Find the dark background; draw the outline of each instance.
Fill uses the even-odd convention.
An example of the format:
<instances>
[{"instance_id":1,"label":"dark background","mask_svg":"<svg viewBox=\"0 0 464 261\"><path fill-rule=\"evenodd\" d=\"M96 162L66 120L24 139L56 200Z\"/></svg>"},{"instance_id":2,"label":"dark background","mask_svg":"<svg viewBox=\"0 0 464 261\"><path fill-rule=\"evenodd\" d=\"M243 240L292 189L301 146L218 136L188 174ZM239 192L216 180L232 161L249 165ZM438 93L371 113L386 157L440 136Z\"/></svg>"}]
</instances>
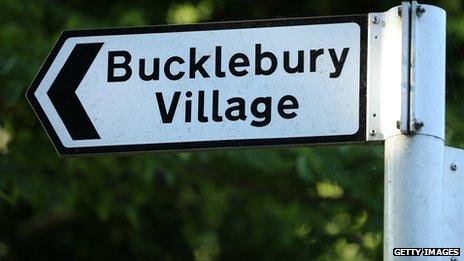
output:
<instances>
[{"instance_id":1,"label":"dark background","mask_svg":"<svg viewBox=\"0 0 464 261\"><path fill-rule=\"evenodd\" d=\"M333 146L327 147L221 150L212 152L162 153L126 156L109 156L63 159L58 156L25 98L24 93L62 30L72 29L232 20L351 14L385 11L401 2L397 1L337 1L331 0L281 1L266 0L250 1L241 0L161 1L88 1L0 0L0 260L102 260L106 259L171 260L379 260L382 256L383 196L383 148L379 145ZM447 110L447 144L464 148L464 130L462 109L464 65L462 58L464 35L463 3L459 0L447 0L433 3L448 11Z\"/></svg>"}]
</instances>

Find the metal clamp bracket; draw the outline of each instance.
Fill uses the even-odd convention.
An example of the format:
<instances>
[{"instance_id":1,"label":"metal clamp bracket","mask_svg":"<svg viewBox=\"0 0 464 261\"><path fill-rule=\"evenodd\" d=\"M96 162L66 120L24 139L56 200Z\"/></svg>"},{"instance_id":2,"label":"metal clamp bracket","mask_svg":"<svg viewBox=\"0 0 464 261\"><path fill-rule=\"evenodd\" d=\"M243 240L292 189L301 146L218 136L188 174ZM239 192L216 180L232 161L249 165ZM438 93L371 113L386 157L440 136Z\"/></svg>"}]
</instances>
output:
<instances>
[{"instance_id":1,"label":"metal clamp bracket","mask_svg":"<svg viewBox=\"0 0 464 261\"><path fill-rule=\"evenodd\" d=\"M418 19L424 13L426 9L415 1L408 2L403 1L399 13L402 18L402 78L401 109L401 118L399 124L400 131L404 134L410 134L418 132L424 125L424 122L416 118L415 111L415 82L416 72L415 68L416 62L416 48Z\"/></svg>"},{"instance_id":2,"label":"metal clamp bracket","mask_svg":"<svg viewBox=\"0 0 464 261\"><path fill-rule=\"evenodd\" d=\"M383 141L388 138L401 134L407 135L418 134L433 136L444 140L445 100L445 59L446 15L444 10L430 5L421 5L415 1L405 2L399 6L382 13L369 13L368 55L367 128L366 140L371 141Z\"/></svg>"}]
</instances>

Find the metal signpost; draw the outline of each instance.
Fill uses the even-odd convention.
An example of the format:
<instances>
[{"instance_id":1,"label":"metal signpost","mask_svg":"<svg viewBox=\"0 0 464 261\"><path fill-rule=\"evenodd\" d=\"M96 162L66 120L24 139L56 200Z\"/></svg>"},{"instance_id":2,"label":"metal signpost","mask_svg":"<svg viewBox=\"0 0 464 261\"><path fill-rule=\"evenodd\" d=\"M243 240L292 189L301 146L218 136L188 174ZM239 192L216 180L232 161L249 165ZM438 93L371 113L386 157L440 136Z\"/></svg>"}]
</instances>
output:
<instances>
[{"instance_id":1,"label":"metal signpost","mask_svg":"<svg viewBox=\"0 0 464 261\"><path fill-rule=\"evenodd\" d=\"M464 188L464 154L461 150L446 147L444 143L445 109L445 57L446 15L443 9L411 1L382 13L352 16L272 20L131 28L69 31L62 34L27 93L27 97L60 155L259 146L349 143L385 143L385 202L384 259L405 258L399 248L464 248ZM434 258L422 250L419 260ZM451 260L449 252L443 260Z\"/></svg>"}]
</instances>

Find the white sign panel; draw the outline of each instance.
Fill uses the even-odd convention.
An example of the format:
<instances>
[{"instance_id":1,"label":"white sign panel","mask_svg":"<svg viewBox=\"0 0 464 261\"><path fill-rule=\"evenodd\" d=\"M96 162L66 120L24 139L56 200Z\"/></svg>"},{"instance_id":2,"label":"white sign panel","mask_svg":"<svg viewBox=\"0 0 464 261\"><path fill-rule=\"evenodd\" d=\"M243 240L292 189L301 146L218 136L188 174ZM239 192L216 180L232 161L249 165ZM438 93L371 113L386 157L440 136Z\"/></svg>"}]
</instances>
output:
<instances>
[{"instance_id":1,"label":"white sign panel","mask_svg":"<svg viewBox=\"0 0 464 261\"><path fill-rule=\"evenodd\" d=\"M28 98L60 154L75 154L252 146L286 145L365 141L365 115L367 16L314 18L131 28L73 31L64 32L27 93Z\"/></svg>"}]
</instances>

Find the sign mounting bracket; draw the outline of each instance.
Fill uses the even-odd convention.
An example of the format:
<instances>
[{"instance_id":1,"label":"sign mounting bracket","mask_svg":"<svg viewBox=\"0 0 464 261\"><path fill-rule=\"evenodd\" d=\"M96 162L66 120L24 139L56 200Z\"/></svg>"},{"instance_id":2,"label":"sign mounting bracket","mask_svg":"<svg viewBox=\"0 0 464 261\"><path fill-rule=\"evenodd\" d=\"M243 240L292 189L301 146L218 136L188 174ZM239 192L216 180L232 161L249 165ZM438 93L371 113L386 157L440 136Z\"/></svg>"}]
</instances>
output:
<instances>
[{"instance_id":1,"label":"sign mounting bracket","mask_svg":"<svg viewBox=\"0 0 464 261\"><path fill-rule=\"evenodd\" d=\"M402 74L401 109L401 117L398 126L402 134L413 134L419 132L425 123L416 117L415 108L416 96L415 98L416 88L416 48L418 19L426 10L416 1L403 1L399 12L402 18Z\"/></svg>"}]
</instances>

